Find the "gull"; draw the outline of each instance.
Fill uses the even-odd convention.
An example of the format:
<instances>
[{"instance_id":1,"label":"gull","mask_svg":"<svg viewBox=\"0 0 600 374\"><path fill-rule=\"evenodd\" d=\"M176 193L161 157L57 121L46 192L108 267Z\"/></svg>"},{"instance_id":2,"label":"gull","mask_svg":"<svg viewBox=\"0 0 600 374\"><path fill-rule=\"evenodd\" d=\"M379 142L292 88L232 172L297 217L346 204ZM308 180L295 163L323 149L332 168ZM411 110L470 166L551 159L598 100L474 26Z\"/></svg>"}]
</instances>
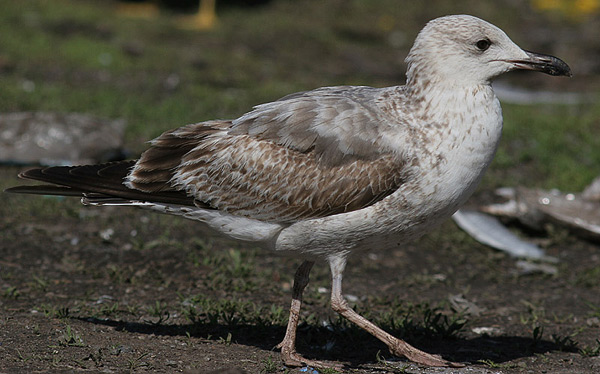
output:
<instances>
[{"instance_id":1,"label":"gull","mask_svg":"<svg viewBox=\"0 0 600 374\"><path fill-rule=\"evenodd\" d=\"M20 177L50 183L46 185L13 187L9 192L82 196L83 204L136 206L199 221L224 235L303 259L295 274L289 320L283 341L278 345L285 365L327 367L329 363L306 359L296 352L295 343L303 292L308 283L310 271L315 261L327 261L332 275L331 308L386 344L391 353L422 365L459 367L464 365L422 351L391 335L350 308L342 294L342 276L349 256L362 254L372 248L392 248L422 235L451 216L471 195L491 161L499 143L502 126L501 107L490 85L493 77L517 69L534 70L557 76L571 76L568 64L555 57L521 50L500 28L473 16L453 15L431 20L419 33L407 57L406 85L382 88L359 86L328 87L292 94L270 103L262 104L235 120L214 120L184 126L160 135L137 160L97 165L37 168L20 173Z\"/></svg>"}]
</instances>

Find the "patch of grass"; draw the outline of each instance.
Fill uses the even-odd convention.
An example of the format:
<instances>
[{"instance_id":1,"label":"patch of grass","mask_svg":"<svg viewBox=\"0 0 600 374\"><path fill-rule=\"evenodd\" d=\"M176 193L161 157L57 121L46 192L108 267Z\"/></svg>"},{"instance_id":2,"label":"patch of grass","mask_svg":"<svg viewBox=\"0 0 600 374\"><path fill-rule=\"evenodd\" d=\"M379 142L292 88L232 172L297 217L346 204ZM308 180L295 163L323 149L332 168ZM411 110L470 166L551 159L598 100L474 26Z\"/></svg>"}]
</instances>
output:
<instances>
[{"instance_id":1,"label":"patch of grass","mask_svg":"<svg viewBox=\"0 0 600 374\"><path fill-rule=\"evenodd\" d=\"M5 288L2 293L2 297L13 299L18 299L21 294L19 290L18 290L16 286L9 286Z\"/></svg>"},{"instance_id":2,"label":"patch of grass","mask_svg":"<svg viewBox=\"0 0 600 374\"><path fill-rule=\"evenodd\" d=\"M401 367L397 367L393 365L389 362L386 359L381 353L381 351L377 351L376 356L376 360L377 364L383 366L387 372L389 372L397 374L403 374L408 373L407 369L411 366L410 365L406 365Z\"/></svg>"},{"instance_id":3,"label":"patch of grass","mask_svg":"<svg viewBox=\"0 0 600 374\"><path fill-rule=\"evenodd\" d=\"M70 325L67 325L61 336L59 338L59 344L62 346L85 347L86 345L83 340L81 336L76 331L72 329Z\"/></svg>"},{"instance_id":4,"label":"patch of grass","mask_svg":"<svg viewBox=\"0 0 600 374\"><path fill-rule=\"evenodd\" d=\"M598 121L598 107L586 105L576 106L551 106L545 105L531 106L503 105L505 126L503 138L492 168L505 171L501 173L492 173L492 176L501 175L504 181L497 181L498 185L524 185L548 189L557 188L564 191L580 191L600 173L600 129Z\"/></svg>"},{"instance_id":5,"label":"patch of grass","mask_svg":"<svg viewBox=\"0 0 600 374\"><path fill-rule=\"evenodd\" d=\"M527 310L526 313L519 313L521 324L528 325L536 325L541 322L545 321L545 310L542 306L537 306L527 301L521 301L526 306Z\"/></svg>"},{"instance_id":6,"label":"patch of grass","mask_svg":"<svg viewBox=\"0 0 600 374\"><path fill-rule=\"evenodd\" d=\"M108 264L105 270L111 280L117 284L129 283L133 283L134 275L134 270L129 267L121 267L114 264Z\"/></svg>"},{"instance_id":7,"label":"patch of grass","mask_svg":"<svg viewBox=\"0 0 600 374\"><path fill-rule=\"evenodd\" d=\"M143 367L147 368L151 367L149 363L144 361L144 357L145 359L149 354L150 353L146 352L127 360L126 366L126 370L131 373L134 372Z\"/></svg>"},{"instance_id":8,"label":"patch of grass","mask_svg":"<svg viewBox=\"0 0 600 374\"><path fill-rule=\"evenodd\" d=\"M589 301L584 301L587 306L591 309L590 316L595 317L600 317L600 305L596 305L593 303Z\"/></svg>"},{"instance_id":9,"label":"patch of grass","mask_svg":"<svg viewBox=\"0 0 600 374\"><path fill-rule=\"evenodd\" d=\"M40 355L36 354L32 354L28 355L24 353L19 349L17 348L15 351L15 355L17 360L24 362L35 361L43 359Z\"/></svg>"},{"instance_id":10,"label":"patch of grass","mask_svg":"<svg viewBox=\"0 0 600 374\"><path fill-rule=\"evenodd\" d=\"M561 324L566 323L570 321L572 322L575 319L573 314L571 313L568 314L563 316L557 315L557 314L553 312L552 315L553 322L556 323Z\"/></svg>"},{"instance_id":11,"label":"patch of grass","mask_svg":"<svg viewBox=\"0 0 600 374\"><path fill-rule=\"evenodd\" d=\"M34 324L32 327L32 332L33 334L38 336L41 335L40 328L39 329L39 324Z\"/></svg>"},{"instance_id":12,"label":"patch of grass","mask_svg":"<svg viewBox=\"0 0 600 374\"><path fill-rule=\"evenodd\" d=\"M578 347L579 343L573 339L573 335L569 335L563 336L556 334L552 334L552 339L554 343L558 346L559 350L563 351L570 352L578 351Z\"/></svg>"},{"instance_id":13,"label":"patch of grass","mask_svg":"<svg viewBox=\"0 0 600 374\"><path fill-rule=\"evenodd\" d=\"M186 335L185 344L190 347L194 346L193 345L193 340L190 332L188 331L185 332Z\"/></svg>"},{"instance_id":14,"label":"patch of grass","mask_svg":"<svg viewBox=\"0 0 600 374\"><path fill-rule=\"evenodd\" d=\"M217 341L218 343L223 344L228 346L232 344L232 335L229 331L227 335L224 339L224 337L219 337L219 339Z\"/></svg>"},{"instance_id":15,"label":"patch of grass","mask_svg":"<svg viewBox=\"0 0 600 374\"><path fill-rule=\"evenodd\" d=\"M134 304L131 304L126 306L126 313L127 313L133 316L138 316L140 312L139 313L140 308L139 306Z\"/></svg>"},{"instance_id":16,"label":"patch of grass","mask_svg":"<svg viewBox=\"0 0 600 374\"><path fill-rule=\"evenodd\" d=\"M589 268L579 272L578 273L575 280L575 284L581 286L588 288L593 288L597 287L598 283L598 279L600 279L600 265L595 267Z\"/></svg>"},{"instance_id":17,"label":"patch of grass","mask_svg":"<svg viewBox=\"0 0 600 374\"><path fill-rule=\"evenodd\" d=\"M278 371L279 363L275 361L273 361L271 357L269 357L265 359L261 361L261 362L263 366L260 371L260 374L270 374L275 373Z\"/></svg>"},{"instance_id":18,"label":"patch of grass","mask_svg":"<svg viewBox=\"0 0 600 374\"><path fill-rule=\"evenodd\" d=\"M259 289L260 285L257 281L261 279L255 265L254 258L256 255L255 251L229 248L227 251L220 251L203 257L202 265L211 267L211 271L207 278L207 282L214 288L224 288L236 292L244 292L253 291Z\"/></svg>"},{"instance_id":19,"label":"patch of grass","mask_svg":"<svg viewBox=\"0 0 600 374\"><path fill-rule=\"evenodd\" d=\"M134 318L151 317L156 317L161 323L167 320L166 316L163 315L163 319L161 320L156 313L156 306L142 307L136 304L132 304L124 305L118 302L112 302L106 301L100 303L96 302L92 303L86 302L76 302L73 306L74 311L69 313L68 318L77 318L85 316L85 318L100 319L111 319L115 320L119 317L123 318L136 317ZM144 320L145 322L154 323L153 321Z\"/></svg>"},{"instance_id":20,"label":"patch of grass","mask_svg":"<svg viewBox=\"0 0 600 374\"><path fill-rule=\"evenodd\" d=\"M154 325L160 325L167 321L170 317L170 313L168 310L168 305L162 302L156 301L155 304L150 306L146 308L146 312L153 318L157 318L157 321L145 320L145 322Z\"/></svg>"},{"instance_id":21,"label":"patch of grass","mask_svg":"<svg viewBox=\"0 0 600 374\"><path fill-rule=\"evenodd\" d=\"M375 317L374 315L371 319L377 321L377 324L390 331L395 335L409 340L428 339L434 338L443 339L450 339L458 337L467 322L464 315L460 312L452 310L444 310L441 306L433 307L426 303L413 304L409 303L401 303L395 302L387 308L388 310Z\"/></svg>"},{"instance_id":22,"label":"patch of grass","mask_svg":"<svg viewBox=\"0 0 600 374\"><path fill-rule=\"evenodd\" d=\"M490 359L484 359L482 360L478 360L477 362L484 365L489 368L494 369L507 369L515 367L516 365L512 363L497 363L494 361Z\"/></svg>"},{"instance_id":23,"label":"patch of grass","mask_svg":"<svg viewBox=\"0 0 600 374\"><path fill-rule=\"evenodd\" d=\"M39 308L35 308L42 311L46 317L65 319L70 317L70 311L68 306L63 306L47 304L42 304Z\"/></svg>"},{"instance_id":24,"label":"patch of grass","mask_svg":"<svg viewBox=\"0 0 600 374\"><path fill-rule=\"evenodd\" d=\"M532 341L531 345L534 347L536 346L542 341L544 332L544 327L539 325L536 322L532 327Z\"/></svg>"},{"instance_id":25,"label":"patch of grass","mask_svg":"<svg viewBox=\"0 0 600 374\"><path fill-rule=\"evenodd\" d=\"M213 325L222 324L232 327L247 324L260 326L285 325L287 322L288 314L287 310L280 306L271 305L269 306L260 306L253 302L246 301L235 299L219 299L207 298L200 296L191 297L181 300L181 313L191 322L195 324L209 324Z\"/></svg>"},{"instance_id":26,"label":"patch of grass","mask_svg":"<svg viewBox=\"0 0 600 374\"><path fill-rule=\"evenodd\" d=\"M591 357L600 356L600 339L596 339L596 343L595 345L587 346L587 345L581 348L580 349L579 351L581 355L587 357Z\"/></svg>"},{"instance_id":27,"label":"patch of grass","mask_svg":"<svg viewBox=\"0 0 600 374\"><path fill-rule=\"evenodd\" d=\"M46 291L46 290L48 286L48 282L47 280L42 278L35 275L33 275L33 282L30 283L34 286L33 287L38 289L41 291Z\"/></svg>"},{"instance_id":28,"label":"patch of grass","mask_svg":"<svg viewBox=\"0 0 600 374\"><path fill-rule=\"evenodd\" d=\"M116 303L106 304L102 304L99 311L99 315L109 318L115 316L120 311L118 302L114 302Z\"/></svg>"}]
</instances>

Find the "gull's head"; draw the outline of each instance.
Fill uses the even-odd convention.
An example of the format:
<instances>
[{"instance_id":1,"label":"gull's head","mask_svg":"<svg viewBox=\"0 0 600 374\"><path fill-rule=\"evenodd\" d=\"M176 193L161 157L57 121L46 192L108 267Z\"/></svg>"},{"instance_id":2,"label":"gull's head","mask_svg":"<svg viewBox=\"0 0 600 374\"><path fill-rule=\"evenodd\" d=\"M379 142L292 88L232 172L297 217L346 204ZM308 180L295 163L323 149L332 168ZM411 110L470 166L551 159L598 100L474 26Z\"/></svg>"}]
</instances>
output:
<instances>
[{"instance_id":1,"label":"gull's head","mask_svg":"<svg viewBox=\"0 0 600 374\"><path fill-rule=\"evenodd\" d=\"M412 48L406 60L408 67L407 76L409 84L422 79L426 76L430 79L435 79L455 85L487 84L495 77L503 73L517 69L522 69L539 71L552 75L571 76L570 69L566 63L556 57L525 51L518 46L499 28L487 22L475 17L466 15L454 15L435 19L429 22L418 35Z\"/></svg>"}]
</instances>

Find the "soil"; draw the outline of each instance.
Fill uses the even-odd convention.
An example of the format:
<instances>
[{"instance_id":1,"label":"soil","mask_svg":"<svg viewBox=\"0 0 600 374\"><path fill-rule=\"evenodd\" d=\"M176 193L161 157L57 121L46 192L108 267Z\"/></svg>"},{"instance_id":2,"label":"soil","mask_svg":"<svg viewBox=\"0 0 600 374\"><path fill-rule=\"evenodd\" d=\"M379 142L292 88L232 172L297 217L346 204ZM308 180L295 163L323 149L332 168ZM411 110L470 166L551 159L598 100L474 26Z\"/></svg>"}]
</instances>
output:
<instances>
[{"instance_id":1,"label":"soil","mask_svg":"<svg viewBox=\"0 0 600 374\"><path fill-rule=\"evenodd\" d=\"M0 372L161 372L298 373L302 370L284 367L274 346L283 338L292 276L300 260L275 256L269 252L219 238L194 222L135 209L81 207L75 199L58 199L3 195L2 236L0 319ZM347 365L337 372L362 373L591 373L599 371L600 296L597 291L600 263L598 245L574 237L556 228L548 235L536 238L547 248L548 254L560 258L555 276L541 272L523 273L517 266L517 261L474 242L450 221L423 239L387 252L373 251L351 259L345 279L345 291L356 309L425 350L468 365L465 369L436 369L420 367L392 357L376 339L341 322L327 307L328 271L324 264L317 264L308 287L297 349L308 357ZM457 323L457 332L450 332L442 321L438 332L417 328L407 335L388 322L394 318L400 321L407 313L420 322L432 311ZM231 312L228 318L211 319L200 311L196 320L183 311L194 297L246 307ZM40 211L6 214L28 198L42 199ZM250 307L265 313L261 324L247 315ZM0 169L1 178L14 179L17 167ZM279 308L281 317L269 320L272 308ZM403 327L414 325L407 318ZM205 311L213 307L203 303Z\"/></svg>"}]
</instances>

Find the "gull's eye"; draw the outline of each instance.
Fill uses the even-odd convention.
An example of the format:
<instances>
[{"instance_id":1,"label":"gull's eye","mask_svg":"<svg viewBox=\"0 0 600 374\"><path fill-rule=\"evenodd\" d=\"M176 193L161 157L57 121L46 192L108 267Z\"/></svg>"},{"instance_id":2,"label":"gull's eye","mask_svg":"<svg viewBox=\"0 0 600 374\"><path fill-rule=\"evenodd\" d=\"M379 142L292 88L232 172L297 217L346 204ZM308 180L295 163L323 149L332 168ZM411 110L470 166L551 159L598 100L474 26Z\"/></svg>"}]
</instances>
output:
<instances>
[{"instance_id":1,"label":"gull's eye","mask_svg":"<svg viewBox=\"0 0 600 374\"><path fill-rule=\"evenodd\" d=\"M490 40L486 38L487 39L482 39L476 42L476 46L479 50L483 51L487 50L490 46L491 45L491 41Z\"/></svg>"}]
</instances>

